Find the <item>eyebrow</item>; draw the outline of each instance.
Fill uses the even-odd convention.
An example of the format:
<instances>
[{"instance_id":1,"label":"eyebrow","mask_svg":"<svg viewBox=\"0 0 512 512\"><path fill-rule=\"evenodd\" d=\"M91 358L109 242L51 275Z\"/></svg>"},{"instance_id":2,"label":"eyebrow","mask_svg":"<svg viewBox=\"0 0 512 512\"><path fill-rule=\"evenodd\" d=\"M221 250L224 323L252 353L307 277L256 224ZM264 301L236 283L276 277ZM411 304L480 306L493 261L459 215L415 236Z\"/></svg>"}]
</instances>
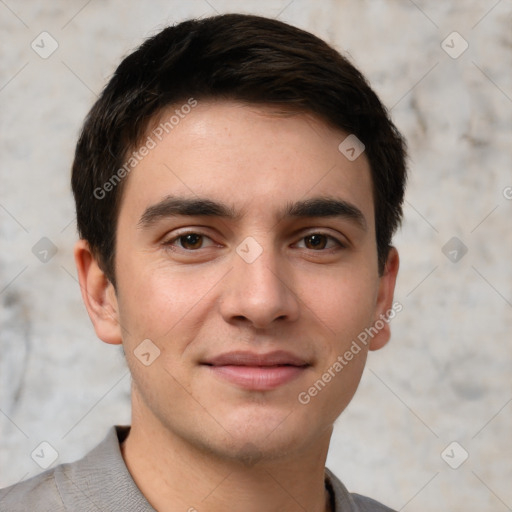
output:
<instances>
[{"instance_id":1,"label":"eyebrow","mask_svg":"<svg viewBox=\"0 0 512 512\"><path fill-rule=\"evenodd\" d=\"M236 210L231 206L205 198L192 198L168 196L159 202L146 208L138 223L140 229L148 228L163 218L179 216L199 216L216 217L233 221L241 220L243 213ZM330 197L317 197L299 201L287 203L278 216L282 220L290 218L308 218L313 217L330 218L335 217L352 221L362 230L367 231L367 223L364 215L361 210L354 205L344 200Z\"/></svg>"}]
</instances>

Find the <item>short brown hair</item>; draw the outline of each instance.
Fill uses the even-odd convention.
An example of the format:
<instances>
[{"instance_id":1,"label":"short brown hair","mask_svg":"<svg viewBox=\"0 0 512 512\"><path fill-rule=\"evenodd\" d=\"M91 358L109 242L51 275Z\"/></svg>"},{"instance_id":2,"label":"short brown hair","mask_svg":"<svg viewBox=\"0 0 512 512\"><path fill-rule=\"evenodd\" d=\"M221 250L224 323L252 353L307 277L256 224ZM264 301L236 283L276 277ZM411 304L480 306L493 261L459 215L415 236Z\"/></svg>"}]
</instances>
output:
<instances>
[{"instance_id":1,"label":"short brown hair","mask_svg":"<svg viewBox=\"0 0 512 512\"><path fill-rule=\"evenodd\" d=\"M406 174L405 141L390 119L386 110L361 73L343 56L321 39L305 31L276 20L252 15L227 14L196 20L188 20L163 30L143 43L139 48L124 59L87 116L77 145L72 170L72 187L75 200L79 235L88 242L109 280L115 285L115 239L117 220L125 179L109 188L108 197L97 193L125 164L128 153L140 143L152 121L168 107L191 98L237 100L257 104L278 105L292 111L313 114L327 123L350 134L354 134L365 144L365 153L371 166L379 271L383 271L393 234L401 221Z\"/></svg>"}]
</instances>

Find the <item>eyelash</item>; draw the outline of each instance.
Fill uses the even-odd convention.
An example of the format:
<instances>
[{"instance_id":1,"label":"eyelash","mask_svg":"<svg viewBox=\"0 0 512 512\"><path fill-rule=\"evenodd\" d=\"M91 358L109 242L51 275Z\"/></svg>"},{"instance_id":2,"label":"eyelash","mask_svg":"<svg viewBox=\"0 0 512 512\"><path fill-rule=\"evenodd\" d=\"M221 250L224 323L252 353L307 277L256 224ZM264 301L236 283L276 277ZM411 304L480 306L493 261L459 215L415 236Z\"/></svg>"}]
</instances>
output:
<instances>
[{"instance_id":1,"label":"eyelash","mask_svg":"<svg viewBox=\"0 0 512 512\"><path fill-rule=\"evenodd\" d=\"M182 247L176 247L173 243L185 236L192 234L202 236L200 237L211 239L209 236L199 231L187 231L181 233L169 240L163 243L164 246L172 250L176 250L176 249L191 253L193 252L197 252L204 247L197 249L186 249ZM316 232L316 231L307 234L300 238L301 241L308 237L315 235L320 235L325 237L333 241L337 244L337 248L326 248L317 250L304 248L313 252L325 252L329 251L342 249L347 248L347 244L342 242L335 237L327 233L320 231Z\"/></svg>"}]
</instances>

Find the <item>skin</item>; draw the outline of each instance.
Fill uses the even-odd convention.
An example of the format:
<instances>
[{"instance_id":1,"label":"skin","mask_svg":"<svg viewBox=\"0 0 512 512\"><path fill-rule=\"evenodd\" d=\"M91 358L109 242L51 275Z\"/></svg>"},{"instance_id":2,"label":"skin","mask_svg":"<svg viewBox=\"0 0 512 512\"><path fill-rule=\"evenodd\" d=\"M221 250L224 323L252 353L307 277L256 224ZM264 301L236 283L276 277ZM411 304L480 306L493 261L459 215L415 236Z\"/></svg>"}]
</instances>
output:
<instances>
[{"instance_id":1,"label":"skin","mask_svg":"<svg viewBox=\"0 0 512 512\"><path fill-rule=\"evenodd\" d=\"M328 511L323 471L334 422L352 399L360 380L368 350L380 349L390 338L388 323L306 406L297 400L349 347L358 334L391 309L398 266L397 250L390 250L384 274L378 273L371 177L365 154L350 162L337 148L346 135L311 115L277 115L268 107L224 101L201 101L132 171L124 189L117 227L115 269L116 289L108 282L84 239L76 243L75 256L83 298L99 339L111 344L123 344L132 377L132 429L121 449L128 468L147 500L159 511L195 510L215 512L236 509L248 511ZM310 364L294 379L270 390L249 390L220 378L200 362L233 349L264 353L282 349L301 356ZM237 220L204 216L164 216L144 227L139 223L146 210L169 196L207 198L228 205L241 214ZM365 228L349 217L280 218L279 214L287 203L321 196L340 199L356 207L364 215ZM147 338L160 350L160 356L146 367L133 352ZM254 237L263 252L250 264L235 251L247 237ZM205 236L191 239L176 238L187 231ZM317 233L316 244L307 236Z\"/></svg>"}]
</instances>

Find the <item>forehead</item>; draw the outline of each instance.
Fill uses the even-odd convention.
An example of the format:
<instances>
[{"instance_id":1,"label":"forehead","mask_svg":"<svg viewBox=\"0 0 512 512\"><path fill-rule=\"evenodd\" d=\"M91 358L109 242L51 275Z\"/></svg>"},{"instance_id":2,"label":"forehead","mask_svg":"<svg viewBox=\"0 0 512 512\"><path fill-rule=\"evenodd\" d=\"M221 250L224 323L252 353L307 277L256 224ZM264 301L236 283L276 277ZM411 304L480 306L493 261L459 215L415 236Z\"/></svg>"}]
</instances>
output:
<instances>
[{"instance_id":1,"label":"forehead","mask_svg":"<svg viewBox=\"0 0 512 512\"><path fill-rule=\"evenodd\" d=\"M283 210L283 205L302 199L321 196L337 197L354 205L363 212L369 227L373 226L373 197L369 165L364 153L351 162L338 148L349 134L333 128L313 115L277 112L275 108L230 101L198 101L193 108L181 109L179 105L168 109L152 124L141 144L136 150L138 163L130 173L123 194L121 213L141 214L149 205L158 203L168 196L199 197L225 203L238 212L256 212L261 216L269 216Z\"/></svg>"}]
</instances>

